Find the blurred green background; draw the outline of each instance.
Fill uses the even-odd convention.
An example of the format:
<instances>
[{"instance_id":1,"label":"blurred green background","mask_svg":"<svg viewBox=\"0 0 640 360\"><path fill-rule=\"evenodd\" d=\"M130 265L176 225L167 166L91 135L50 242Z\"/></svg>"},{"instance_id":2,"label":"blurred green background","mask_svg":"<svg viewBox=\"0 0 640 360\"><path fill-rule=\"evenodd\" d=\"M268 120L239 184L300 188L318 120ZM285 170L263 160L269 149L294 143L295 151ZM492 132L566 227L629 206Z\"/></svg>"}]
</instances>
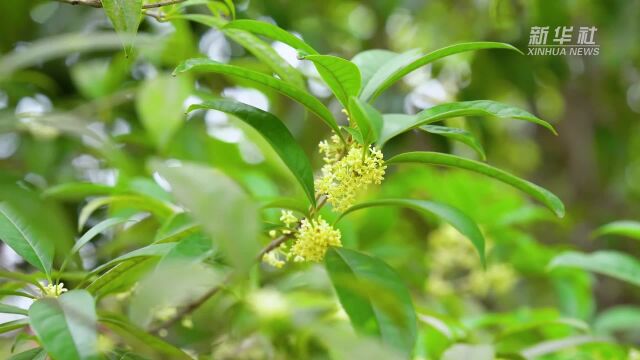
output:
<instances>
[{"instance_id":1,"label":"blurred green background","mask_svg":"<svg viewBox=\"0 0 640 360\"><path fill-rule=\"evenodd\" d=\"M490 40L509 43L526 52L531 26L597 26L598 56L525 56L503 51L482 51L455 56L414 72L380 98L376 106L385 112L416 112L445 101L489 99L520 106L557 127L559 137L525 122L467 118L450 120L450 124L464 127L482 139L490 163L552 190L566 203L567 216L559 221L508 187L469 173L406 166L389 172L383 186L368 196L414 197L445 201L466 211L482 226L489 241L489 269L481 274L473 249L435 221L402 210L372 209L350 217L342 224L343 244L375 254L397 269L414 294L417 308L464 322L481 340L506 321L495 313L524 320L571 316L593 324L601 313L612 307L639 303L638 289L613 279L568 270L548 272L545 265L559 250L575 248L588 252L597 249L617 249L640 257L636 244L613 237L591 240L591 232L602 224L619 219L640 220L640 1L611 0L537 1L511 0L425 1L414 0L320 1L236 1L238 17L269 21L298 34L319 51L349 58L362 50L380 48L401 52L413 48L436 49L456 42ZM23 189L40 189L72 181L87 181L163 195L162 182L144 166L149 158L159 157L188 160L216 166L231 172L258 197L280 194L301 194L265 142L253 131L215 112L184 115L184 104L198 102L198 92L206 88L275 113L283 119L318 167L321 162L316 145L329 133L300 106L271 91L221 77L206 77L193 90L191 82L181 83L168 75L181 60L200 55L261 70L265 67L215 29L187 22L160 23L148 16L143 21L136 55L127 58L117 44L95 49L95 42L114 40L93 37L96 31L113 31L102 10L47 1L0 1L0 53L19 52L38 42L49 43L48 53L86 40L91 51L62 51L54 58L24 51L30 65L17 71L0 69L0 178L3 198L16 197L36 217L53 219L63 245L72 236L81 198L48 201L44 206ZM322 280L303 292L299 284L320 271L314 266L264 274L259 281L283 292L264 296L286 296L301 306L319 306L313 292L330 293ZM150 219L113 239L106 239L85 256L94 264L141 245L157 225ZM434 149L476 158L470 149L424 133L410 133L393 140L385 150L385 157L412 149ZM339 115L340 107L307 62L297 60L295 50L276 42L272 46L294 66L311 76L307 86ZM172 137L161 140L143 123L161 115L179 119ZM25 267L3 245L0 263L5 268ZM523 335L502 343L503 351L518 349L530 339ZM267 338L287 327L268 315ZM581 357L576 353L567 358L615 358L606 348ZM640 346L640 330L622 336L623 341ZM424 345L424 359L441 353L442 349ZM215 333L224 334L227 323L218 317ZM30 114L46 115L46 124L30 121ZM196 337L206 338L205 324L196 324ZM58 43L49 40L70 33L77 34ZM438 337L425 329L422 340ZM532 337L553 337L557 334L528 334ZM170 96L156 89L173 88ZM275 344L276 352L291 345Z\"/></svg>"}]
</instances>

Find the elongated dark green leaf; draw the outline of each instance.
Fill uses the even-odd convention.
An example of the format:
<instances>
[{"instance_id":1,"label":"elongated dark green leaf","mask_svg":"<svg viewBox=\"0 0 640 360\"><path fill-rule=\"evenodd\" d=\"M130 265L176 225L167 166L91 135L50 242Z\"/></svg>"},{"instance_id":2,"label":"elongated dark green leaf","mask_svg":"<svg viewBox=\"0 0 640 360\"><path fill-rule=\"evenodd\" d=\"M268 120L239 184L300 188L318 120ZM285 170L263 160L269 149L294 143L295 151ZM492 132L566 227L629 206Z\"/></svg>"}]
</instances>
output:
<instances>
[{"instance_id":1,"label":"elongated dark green leaf","mask_svg":"<svg viewBox=\"0 0 640 360\"><path fill-rule=\"evenodd\" d=\"M487 100L476 100L478 101L455 102L438 105L425 110L415 115L393 114L384 115L384 125L381 136L378 142L381 146L395 136L412 129L449 118L461 116L493 116L503 118L510 118L528 121L542 126L557 134L552 125L545 121L519 108L493 101Z\"/></svg>"},{"instance_id":2,"label":"elongated dark green leaf","mask_svg":"<svg viewBox=\"0 0 640 360\"><path fill-rule=\"evenodd\" d=\"M350 97L348 108L352 119L357 125L361 133L363 142L367 145L376 142L382 130L383 122L382 115L377 110L367 103L355 97Z\"/></svg>"},{"instance_id":3,"label":"elongated dark green leaf","mask_svg":"<svg viewBox=\"0 0 640 360\"><path fill-rule=\"evenodd\" d=\"M481 49L505 49L512 50L522 53L518 49L509 44L494 42L472 42L456 44L439 49L422 56L412 52L404 58L397 58L385 64L376 72L362 92L361 98L366 101L374 100L384 91L396 82L408 74L417 69L434 61L454 54Z\"/></svg>"},{"instance_id":4,"label":"elongated dark green leaf","mask_svg":"<svg viewBox=\"0 0 640 360\"><path fill-rule=\"evenodd\" d=\"M310 54L318 54L318 52L301 39L281 28L272 24L260 21L242 19L244 20L236 20L228 23L224 28L227 29L239 29L274 39L286 44L294 48Z\"/></svg>"},{"instance_id":5,"label":"elongated dark green leaf","mask_svg":"<svg viewBox=\"0 0 640 360\"><path fill-rule=\"evenodd\" d=\"M475 222L465 214L459 210L451 206L444 204L430 201L411 199L380 199L361 203L353 206L344 212L339 219L348 214L354 211L371 207L388 206L397 206L404 207L434 215L450 224L471 241L478 252L482 264L486 266L485 257L485 241L481 231Z\"/></svg>"},{"instance_id":6,"label":"elongated dark green leaf","mask_svg":"<svg viewBox=\"0 0 640 360\"><path fill-rule=\"evenodd\" d=\"M623 306L616 306L599 313L594 322L594 331L599 334L606 335L614 335L615 332L626 331L637 331L640 323L640 307L634 306Z\"/></svg>"},{"instance_id":7,"label":"elongated dark green leaf","mask_svg":"<svg viewBox=\"0 0 640 360\"><path fill-rule=\"evenodd\" d=\"M565 212L563 203L557 196L542 187L510 174L505 171L493 167L484 163L448 154L429 152L411 152L398 155L388 160L387 164L416 163L431 164L465 169L489 176L512 186L528 194L543 203L559 217L563 217Z\"/></svg>"},{"instance_id":8,"label":"elongated dark green leaf","mask_svg":"<svg viewBox=\"0 0 640 360\"><path fill-rule=\"evenodd\" d=\"M416 316L410 294L395 271L381 260L355 251L342 248L332 248L327 252L326 261L326 268L343 307L349 316L354 327L359 332L380 337L386 343L400 350L408 356L412 353L416 339L417 327Z\"/></svg>"},{"instance_id":9,"label":"elongated dark green leaf","mask_svg":"<svg viewBox=\"0 0 640 360\"><path fill-rule=\"evenodd\" d=\"M315 207L315 196L313 176L313 169L306 155L282 121L272 114L251 106L229 99L214 99L203 103L194 105L189 108L189 112L196 109L213 109L228 113L235 116L257 130L270 144L301 185L311 204Z\"/></svg>"},{"instance_id":10,"label":"elongated dark green leaf","mask_svg":"<svg viewBox=\"0 0 640 360\"><path fill-rule=\"evenodd\" d=\"M403 68L407 67L421 57L421 53L420 49L413 49L408 51L407 51L389 58L389 59L380 65L363 88L359 96L359 98L366 102L373 99L372 98L383 84L394 76L394 74L401 72Z\"/></svg>"},{"instance_id":11,"label":"elongated dark green leaf","mask_svg":"<svg viewBox=\"0 0 640 360\"><path fill-rule=\"evenodd\" d=\"M561 267L567 267L576 268L609 276L624 281L640 287L640 261L631 256L620 252L612 251L597 251L589 254L574 252L565 252L553 258L549 265L550 269Z\"/></svg>"},{"instance_id":12,"label":"elongated dark green leaf","mask_svg":"<svg viewBox=\"0 0 640 360\"><path fill-rule=\"evenodd\" d=\"M49 279L54 251L54 242L44 237L45 235L36 230L32 225L27 223L24 218L7 203L0 203L0 239L4 242L29 263L45 273Z\"/></svg>"},{"instance_id":13,"label":"elongated dark green leaf","mask_svg":"<svg viewBox=\"0 0 640 360\"><path fill-rule=\"evenodd\" d=\"M194 218L201 224L203 229L211 238L226 254L230 262L240 270L247 269L252 263L259 250L258 237L260 231L259 218L259 208L249 197L242 188L226 175L217 170L193 164L184 164L178 167L170 167L160 163L156 163L152 166L168 181L177 200L190 210Z\"/></svg>"},{"instance_id":14,"label":"elongated dark green leaf","mask_svg":"<svg viewBox=\"0 0 640 360\"><path fill-rule=\"evenodd\" d=\"M299 102L321 118L335 133L340 134L336 121L330 111L317 99L305 91L299 88L267 75L237 66L224 64L219 63L209 59L188 59L177 67L174 72L175 74L190 71L200 71L211 72L240 77L249 80L271 88Z\"/></svg>"},{"instance_id":15,"label":"elongated dark green leaf","mask_svg":"<svg viewBox=\"0 0 640 360\"><path fill-rule=\"evenodd\" d=\"M353 96L357 96L360 90L361 82L360 72L356 65L349 61L339 57L328 55L307 55L302 58L313 62L318 72L340 102L341 102L345 109L349 107L349 98Z\"/></svg>"},{"instance_id":16,"label":"elongated dark green leaf","mask_svg":"<svg viewBox=\"0 0 640 360\"><path fill-rule=\"evenodd\" d=\"M11 305L0 303L0 313L12 314L27 315L28 315L28 311L24 309Z\"/></svg>"},{"instance_id":17,"label":"elongated dark green leaf","mask_svg":"<svg viewBox=\"0 0 640 360\"><path fill-rule=\"evenodd\" d=\"M482 160L486 160L486 155L483 148L481 144L471 133L467 131L462 129L436 125L425 125L418 128L429 133L443 136L452 140L461 142L467 145L473 149L479 155Z\"/></svg>"},{"instance_id":18,"label":"elongated dark green leaf","mask_svg":"<svg viewBox=\"0 0 640 360\"><path fill-rule=\"evenodd\" d=\"M32 328L45 349L52 358L70 360L99 359L97 343L97 319L94 300L86 290L73 290L56 298L43 298L33 303L29 310L29 320Z\"/></svg>"},{"instance_id":19,"label":"elongated dark green leaf","mask_svg":"<svg viewBox=\"0 0 640 360\"><path fill-rule=\"evenodd\" d=\"M115 292L128 290L134 284L146 273L151 270L157 262L157 257L165 253L151 254L147 256L135 256L131 255L129 259L119 262L113 267L90 283L86 289L99 298Z\"/></svg>"},{"instance_id":20,"label":"elongated dark green leaf","mask_svg":"<svg viewBox=\"0 0 640 360\"><path fill-rule=\"evenodd\" d=\"M104 324L112 330L122 336L122 338L126 340L132 336L148 346L156 352L163 355L157 358L175 359L178 360L192 360L192 357L188 355L183 351L167 342L128 322L126 319L110 315L100 315L100 322Z\"/></svg>"},{"instance_id":21,"label":"elongated dark green leaf","mask_svg":"<svg viewBox=\"0 0 640 360\"><path fill-rule=\"evenodd\" d=\"M609 223L599 228L594 232L593 236L614 235L627 236L635 239L640 240L640 222L636 221L626 220L620 220Z\"/></svg>"},{"instance_id":22,"label":"elongated dark green leaf","mask_svg":"<svg viewBox=\"0 0 640 360\"><path fill-rule=\"evenodd\" d=\"M113 25L115 30L120 34L124 35L123 42L127 53L131 51L133 44L130 39L131 36L136 34L139 26L142 15L142 0L102 0L102 5L107 16Z\"/></svg>"},{"instance_id":23,"label":"elongated dark green leaf","mask_svg":"<svg viewBox=\"0 0 640 360\"><path fill-rule=\"evenodd\" d=\"M374 49L372 50L366 50L355 55L351 60L359 69L361 74L361 87L364 89L374 74L387 62L399 54L391 51L378 49Z\"/></svg>"},{"instance_id":24,"label":"elongated dark green leaf","mask_svg":"<svg viewBox=\"0 0 640 360\"><path fill-rule=\"evenodd\" d=\"M300 72L294 68L273 49L270 45L249 32L244 30L225 26L229 23L223 18L198 14L183 14L181 15L173 15L169 17L172 19L183 19L196 22L219 29L228 37L243 47L252 54L260 61L268 66L283 80L304 89L304 81Z\"/></svg>"}]
</instances>

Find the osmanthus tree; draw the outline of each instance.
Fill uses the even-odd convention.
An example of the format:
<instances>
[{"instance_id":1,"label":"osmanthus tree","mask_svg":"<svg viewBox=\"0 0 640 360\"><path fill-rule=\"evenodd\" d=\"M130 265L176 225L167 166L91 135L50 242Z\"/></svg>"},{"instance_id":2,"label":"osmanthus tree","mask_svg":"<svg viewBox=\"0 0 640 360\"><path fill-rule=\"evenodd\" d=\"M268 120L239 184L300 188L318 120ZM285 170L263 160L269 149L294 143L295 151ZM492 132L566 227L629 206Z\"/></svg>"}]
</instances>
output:
<instances>
[{"instance_id":1,"label":"osmanthus tree","mask_svg":"<svg viewBox=\"0 0 640 360\"><path fill-rule=\"evenodd\" d=\"M130 55L136 51L134 37L143 14L162 21L189 20L218 29L260 60L268 71L262 72L201 57L183 60L170 77L161 75L156 83L140 90L138 97L151 96L157 89L169 89L177 94L191 93L194 80L220 75L280 93L303 106L328 128L330 135L316 147L325 164L315 170L309 157L283 122L273 113L218 95L202 86L192 92L202 101L191 106L187 112L205 109L225 112L252 128L265 139L297 184L303 196L255 198L233 174L193 163L162 159L163 148L180 123L159 120L184 116L180 100L169 113L146 107L139 112L152 114L141 120L159 154L147 163L147 174L152 174L169 188L171 195L143 186L140 181L114 187L85 183L66 183L45 190L44 196L54 198L90 198L79 214L79 230L83 230L96 211L105 206L124 210L91 226L64 254L57 253L45 229L34 225L14 201L0 202L0 238L37 270L33 273L0 272L12 287L1 291L35 300L28 310L3 303L0 312L20 314L27 317L0 325L0 332L20 329L18 339L34 335L39 347L14 355L14 359L52 359L145 358L130 351L128 345L143 343L151 348L157 358L186 359L211 353L211 349L192 349L183 339L165 338L173 328L190 324L192 313L224 291L242 298L246 279L261 263L263 268L292 266L296 263L324 263L338 300L356 332L372 343L347 342L339 332L320 326L307 331L321 339L336 358L411 358L416 344L418 323L411 294L394 269L383 260L344 245L339 223L353 212L373 207L403 207L438 218L452 226L473 245L482 264L486 264L484 234L472 218L450 204L415 198L378 198L362 202L361 194L374 187L384 187L385 175L395 167L419 165L457 168L485 175L520 190L549 208L558 217L564 216L564 205L555 195L541 187L483 162L446 153L419 151L385 155L385 144L395 137L415 129L465 143L485 158L480 142L463 129L434 125L452 117L475 116L527 121L556 132L550 124L519 108L489 100L444 103L414 114L384 114L375 108L375 100L403 77L424 66L450 55L477 50L520 52L511 45L493 42L460 43L429 52L418 49L402 53L378 49L361 52L350 60L319 53L300 38L272 24L253 20L236 20L232 2L190 1L64 0L68 3L104 8ZM83 267L77 253L99 234L128 226L132 213L149 212L159 225L153 242L88 269ZM299 51L299 60L311 62L344 110L338 117L324 103L307 91L303 75L293 68L262 39L277 40ZM494 359L491 347L461 347L446 352L446 359L467 359L470 350L476 359ZM113 139L100 139L106 160L126 166L129 156ZM91 136L85 129L78 129L50 115L33 121L72 135ZM4 76L33 62L18 52L0 60ZM187 6L208 4L211 15L186 13ZM557 265L575 263L567 255L553 262ZM273 222L265 214L279 209L279 220ZM523 354L511 353L501 355L521 359Z\"/></svg>"}]
</instances>

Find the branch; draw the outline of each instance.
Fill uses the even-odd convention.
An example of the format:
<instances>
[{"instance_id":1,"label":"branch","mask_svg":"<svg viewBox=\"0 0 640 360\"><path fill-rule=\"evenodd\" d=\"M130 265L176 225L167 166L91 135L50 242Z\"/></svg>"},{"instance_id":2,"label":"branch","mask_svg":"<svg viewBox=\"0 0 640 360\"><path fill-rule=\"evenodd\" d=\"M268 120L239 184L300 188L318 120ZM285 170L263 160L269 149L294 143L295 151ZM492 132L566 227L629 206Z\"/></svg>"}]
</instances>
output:
<instances>
[{"instance_id":1,"label":"branch","mask_svg":"<svg viewBox=\"0 0 640 360\"><path fill-rule=\"evenodd\" d=\"M73 5L81 5L88 6L96 8L102 8L103 6L101 0L56 0L56 1ZM181 3L187 0L167 0L165 1L161 1L156 3L144 4L142 5L142 9L149 9L162 7L176 4Z\"/></svg>"},{"instance_id":2,"label":"branch","mask_svg":"<svg viewBox=\"0 0 640 360\"><path fill-rule=\"evenodd\" d=\"M168 328L176 323L185 316L191 313L197 309L209 299L214 296L231 282L234 274L230 273L222 280L221 284L211 289L199 298L177 313L170 319L152 328L149 332L156 333L163 329ZM277 248L278 247L292 236L292 234L285 234L287 235L282 235L272 241L265 247L261 250L256 258L256 261L260 261L264 255Z\"/></svg>"}]
</instances>

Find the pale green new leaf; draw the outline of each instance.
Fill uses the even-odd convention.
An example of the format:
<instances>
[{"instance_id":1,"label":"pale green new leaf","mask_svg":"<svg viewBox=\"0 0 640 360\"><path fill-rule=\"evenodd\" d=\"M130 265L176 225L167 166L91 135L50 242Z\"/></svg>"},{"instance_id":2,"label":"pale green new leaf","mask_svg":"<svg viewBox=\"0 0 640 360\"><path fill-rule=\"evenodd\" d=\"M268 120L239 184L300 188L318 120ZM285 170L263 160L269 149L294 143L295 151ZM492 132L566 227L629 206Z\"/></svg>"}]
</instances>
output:
<instances>
[{"instance_id":1,"label":"pale green new leaf","mask_svg":"<svg viewBox=\"0 0 640 360\"><path fill-rule=\"evenodd\" d=\"M594 232L593 236L614 235L626 236L640 241L640 222L636 221L626 220L620 220L609 223L599 228Z\"/></svg>"},{"instance_id":2,"label":"pale green new leaf","mask_svg":"<svg viewBox=\"0 0 640 360\"><path fill-rule=\"evenodd\" d=\"M361 87L364 89L374 74L387 62L399 54L391 51L378 49L374 49L372 50L366 50L355 55L351 60L359 69L361 74Z\"/></svg>"},{"instance_id":3,"label":"pale green new leaf","mask_svg":"<svg viewBox=\"0 0 640 360\"><path fill-rule=\"evenodd\" d=\"M99 355L97 343L97 319L94 300L86 290L72 290L56 298L43 298L33 303L29 310L29 319L31 327L47 352L53 359L78 360L88 360L99 359Z\"/></svg>"},{"instance_id":4,"label":"pale green new leaf","mask_svg":"<svg viewBox=\"0 0 640 360\"><path fill-rule=\"evenodd\" d=\"M179 130L184 121L185 117L183 107L186 99L188 98L192 91L191 83L188 77L174 77L162 74L154 78L144 81L140 87L136 99L136 109L140 120L150 137L159 149L163 149L171 139L174 133Z\"/></svg>"},{"instance_id":5,"label":"pale green new leaf","mask_svg":"<svg viewBox=\"0 0 640 360\"><path fill-rule=\"evenodd\" d=\"M54 245L53 240L46 238L46 235L39 231L31 224L27 223L26 219L9 204L5 202L0 204L0 239L18 254L28 262L46 274L49 279L54 253Z\"/></svg>"},{"instance_id":6,"label":"pale green new leaf","mask_svg":"<svg viewBox=\"0 0 640 360\"><path fill-rule=\"evenodd\" d=\"M142 15L142 0L102 0L102 5L107 16L113 25L115 30L120 34L124 35L123 40L126 54L132 49L133 44L129 37L136 34L139 26Z\"/></svg>"},{"instance_id":7,"label":"pale green new leaf","mask_svg":"<svg viewBox=\"0 0 640 360\"><path fill-rule=\"evenodd\" d=\"M404 68L408 66L421 57L421 53L420 49L413 49L391 57L390 57L379 66L362 89L359 98L366 102L372 99L378 88L380 88L383 84L394 76L394 74L399 73Z\"/></svg>"},{"instance_id":8,"label":"pale green new leaf","mask_svg":"<svg viewBox=\"0 0 640 360\"><path fill-rule=\"evenodd\" d=\"M339 57L328 55L307 55L302 58L313 62L321 77L332 91L336 97L342 104L345 109L349 107L349 98L353 96L357 96L360 90L361 83L360 72L356 65L349 61Z\"/></svg>"},{"instance_id":9,"label":"pale green new leaf","mask_svg":"<svg viewBox=\"0 0 640 360\"><path fill-rule=\"evenodd\" d=\"M340 134L339 128L334 117L324 104L314 97L305 91L297 87L275 78L262 73L250 70L238 66L223 64L209 59L201 58L187 60L181 64L175 69L174 74L190 71L199 71L216 73L243 78L271 88L300 103L323 120L335 133Z\"/></svg>"},{"instance_id":10,"label":"pale green new leaf","mask_svg":"<svg viewBox=\"0 0 640 360\"><path fill-rule=\"evenodd\" d=\"M318 54L318 52L301 39L281 28L275 25L265 22L253 20L244 19L240 20L236 20L228 23L224 28L227 29L239 29L274 39L290 46L295 49L303 51L310 54Z\"/></svg>"},{"instance_id":11,"label":"pale green new leaf","mask_svg":"<svg viewBox=\"0 0 640 360\"><path fill-rule=\"evenodd\" d=\"M28 311L24 309L12 305L1 303L0 304L0 313L11 314L26 315L24 316L28 315Z\"/></svg>"},{"instance_id":12,"label":"pale green new leaf","mask_svg":"<svg viewBox=\"0 0 640 360\"><path fill-rule=\"evenodd\" d=\"M484 163L448 154L432 152L410 152L398 155L388 160L386 164L418 163L454 167L468 170L489 176L514 187L528 194L543 203L559 217L563 217L565 212L564 205L559 198L549 191L537 185L510 174L503 170L496 168Z\"/></svg>"},{"instance_id":13,"label":"pale green new leaf","mask_svg":"<svg viewBox=\"0 0 640 360\"><path fill-rule=\"evenodd\" d=\"M419 127L419 129L429 133L440 135L449 139L460 142L465 144L474 150L480 157L483 161L486 160L486 155L483 147L479 141L469 132L463 129L449 127L436 125L427 125Z\"/></svg>"},{"instance_id":14,"label":"pale green new leaf","mask_svg":"<svg viewBox=\"0 0 640 360\"><path fill-rule=\"evenodd\" d=\"M172 167L156 162L153 167L171 185L172 193L179 202L192 212L193 218L201 224L203 229L220 248L224 251L230 262L240 270L245 270L253 264L253 260L259 251L258 237L260 232L259 215L259 208L238 184L226 175L215 169L193 164L186 164L176 167Z\"/></svg>"},{"instance_id":15,"label":"pale green new leaf","mask_svg":"<svg viewBox=\"0 0 640 360\"><path fill-rule=\"evenodd\" d=\"M213 109L228 113L236 117L251 126L261 134L273 148L280 158L289 169L302 187L310 203L315 207L315 195L313 173L312 167L306 155L282 121L274 115L270 113L248 105L228 99L215 99L191 106L188 111L199 109Z\"/></svg>"},{"instance_id":16,"label":"pale green new leaf","mask_svg":"<svg viewBox=\"0 0 640 360\"><path fill-rule=\"evenodd\" d=\"M381 260L355 251L343 248L330 248L326 256L326 267L341 304L348 315L354 327L358 332L379 337L386 343L408 355L411 354L417 337L417 320L410 293L394 270Z\"/></svg>"},{"instance_id":17,"label":"pale green new leaf","mask_svg":"<svg viewBox=\"0 0 640 360\"><path fill-rule=\"evenodd\" d=\"M598 314L594 322L594 331L599 334L606 335L614 335L614 333L624 331L637 331L640 323L640 307L636 306L631 306L621 305L606 309L606 310Z\"/></svg>"},{"instance_id":18,"label":"pale green new leaf","mask_svg":"<svg viewBox=\"0 0 640 360\"><path fill-rule=\"evenodd\" d=\"M581 269L587 271L609 276L635 285L640 287L640 261L633 257L624 253L613 251L598 251L588 254L576 252L565 252L553 258L549 265L550 269L561 267L567 267Z\"/></svg>"},{"instance_id":19,"label":"pale green new leaf","mask_svg":"<svg viewBox=\"0 0 640 360\"><path fill-rule=\"evenodd\" d=\"M411 199L381 199L357 204L348 209L340 216L339 220L346 215L354 211L371 207L386 206L397 206L409 208L418 211L433 215L447 222L460 232L464 236L470 240L478 252L482 264L485 265L485 240L477 224L468 216L459 210L451 206L444 204L430 201Z\"/></svg>"},{"instance_id":20,"label":"pale green new leaf","mask_svg":"<svg viewBox=\"0 0 640 360\"><path fill-rule=\"evenodd\" d=\"M104 197L96 198L88 202L81 210L78 219L78 229L81 230L85 225L90 216L98 209L103 206L110 205L121 205L124 207L147 211L161 219L165 218L172 214L173 210L169 204L164 202L147 196L131 195L115 195Z\"/></svg>"},{"instance_id":21,"label":"pale green new leaf","mask_svg":"<svg viewBox=\"0 0 640 360\"><path fill-rule=\"evenodd\" d=\"M384 91L396 82L408 74L417 69L434 61L454 54L481 49L506 49L516 51L522 53L518 49L509 44L494 42L471 42L451 45L434 51L422 56L418 54L414 51L410 52L403 58L398 57L386 63L376 72L362 92L361 98L366 101L372 101Z\"/></svg>"},{"instance_id":22,"label":"pale green new leaf","mask_svg":"<svg viewBox=\"0 0 640 360\"><path fill-rule=\"evenodd\" d=\"M394 114L390 114L384 115L384 125L381 136L378 142L381 147L389 140L397 135L418 127L440 121L449 118L464 116L493 116L501 118L510 118L527 121L540 125L548 129L556 135L556 132L552 125L528 112L516 107L489 100L479 100L475 101L455 102L438 105L422 111L416 115Z\"/></svg>"}]
</instances>

